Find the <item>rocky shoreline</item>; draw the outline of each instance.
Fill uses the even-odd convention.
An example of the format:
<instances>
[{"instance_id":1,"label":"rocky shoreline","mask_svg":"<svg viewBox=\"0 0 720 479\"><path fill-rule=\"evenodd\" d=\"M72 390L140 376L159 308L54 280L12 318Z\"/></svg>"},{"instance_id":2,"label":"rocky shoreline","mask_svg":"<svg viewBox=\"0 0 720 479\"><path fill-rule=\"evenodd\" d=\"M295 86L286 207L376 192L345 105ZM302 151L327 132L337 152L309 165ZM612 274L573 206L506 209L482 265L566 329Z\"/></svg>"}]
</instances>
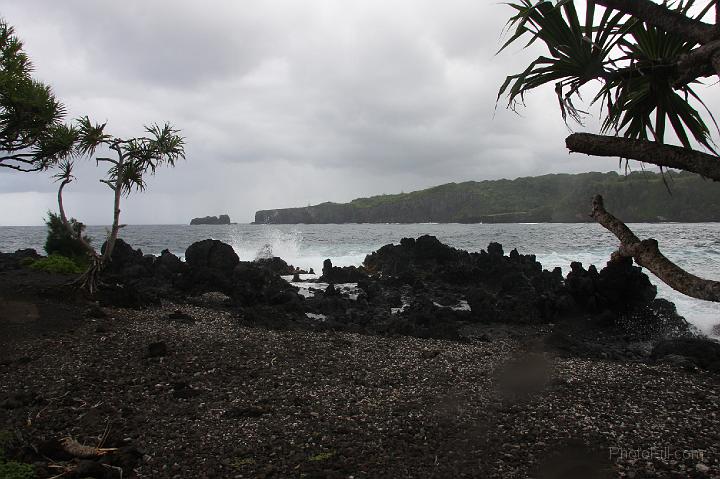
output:
<instances>
[{"instance_id":1,"label":"rocky shoreline","mask_svg":"<svg viewBox=\"0 0 720 479\"><path fill-rule=\"evenodd\" d=\"M720 344L698 336L668 301L658 299L646 275L631 263L611 263L601 270L575 264L567 276L543 270L532 255L506 254L497 242L478 254L457 250L427 236L386 246L368 256L362 268L336 268L327 260L320 277L311 281L329 285L305 298L297 269L277 258L241 263L230 246L210 239L189 246L185 263L166 251L154 258L119 241L97 302L69 293L68 278L21 267L30 250L0 255L0 370L6 379L0 384L0 438L7 459L33 465L39 477L143 477L575 477L593 477L720 477L720 375ZM61 441L68 437L95 448L106 431L103 456L79 458L64 451Z\"/></svg>"}]
</instances>

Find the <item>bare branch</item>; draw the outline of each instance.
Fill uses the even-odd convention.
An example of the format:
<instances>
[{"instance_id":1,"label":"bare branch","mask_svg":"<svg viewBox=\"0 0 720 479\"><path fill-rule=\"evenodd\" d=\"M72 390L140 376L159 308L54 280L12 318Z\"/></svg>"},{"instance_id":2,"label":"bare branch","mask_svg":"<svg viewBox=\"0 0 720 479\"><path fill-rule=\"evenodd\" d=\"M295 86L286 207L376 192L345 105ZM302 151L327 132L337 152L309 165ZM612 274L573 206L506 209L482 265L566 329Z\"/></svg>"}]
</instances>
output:
<instances>
[{"instance_id":1,"label":"bare branch","mask_svg":"<svg viewBox=\"0 0 720 479\"><path fill-rule=\"evenodd\" d=\"M41 171L45 168L44 167L43 165L39 165L32 168L25 168L19 165L9 164L4 163L0 162L0 167L5 168L7 168L23 172L34 172Z\"/></svg>"},{"instance_id":2,"label":"bare branch","mask_svg":"<svg viewBox=\"0 0 720 479\"><path fill-rule=\"evenodd\" d=\"M566 137L566 147L572 152L584 153L593 156L616 157L631 159L664 167L680 169L696 173L715 181L720 181L720 157L690 149L643 140L584 133L576 133Z\"/></svg>"},{"instance_id":3,"label":"bare branch","mask_svg":"<svg viewBox=\"0 0 720 479\"><path fill-rule=\"evenodd\" d=\"M596 195L593 199L591 216L600 224L611 232L620 240L621 244L617 254L627 257L632 257L637 264L646 268L675 290L694 298L711 301L720 302L720 282L701 278L687 272L665 257L659 250L657 241L653 238L641 240L621 221L605 210L602 196Z\"/></svg>"},{"instance_id":4,"label":"bare branch","mask_svg":"<svg viewBox=\"0 0 720 479\"><path fill-rule=\"evenodd\" d=\"M118 161L110 158L104 157L99 157L101 158L96 158L96 163L103 162L108 162L117 165L118 163Z\"/></svg>"},{"instance_id":5,"label":"bare branch","mask_svg":"<svg viewBox=\"0 0 720 479\"><path fill-rule=\"evenodd\" d=\"M720 32L712 25L688 17L649 0L597 0L597 4L625 13L668 32L676 34L691 41L704 44L720 37Z\"/></svg>"}]
</instances>

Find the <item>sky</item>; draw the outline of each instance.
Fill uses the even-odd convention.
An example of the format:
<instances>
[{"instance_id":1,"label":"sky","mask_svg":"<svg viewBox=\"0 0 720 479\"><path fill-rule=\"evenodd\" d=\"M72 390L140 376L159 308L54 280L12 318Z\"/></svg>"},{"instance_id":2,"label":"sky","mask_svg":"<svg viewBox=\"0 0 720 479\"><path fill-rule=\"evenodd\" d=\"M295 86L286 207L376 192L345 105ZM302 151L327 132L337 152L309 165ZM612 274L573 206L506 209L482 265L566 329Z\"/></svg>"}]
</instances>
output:
<instances>
[{"instance_id":1,"label":"sky","mask_svg":"<svg viewBox=\"0 0 720 479\"><path fill-rule=\"evenodd\" d=\"M559 172L622 171L617 160L567 153L563 141L570 131L562 121L552 87L543 88L527 98L526 107L514 114L495 100L505 76L519 72L542 51L513 46L496 56L503 39L503 27L512 10L504 3L482 0L311 0L105 1L7 0L0 14L16 31L35 67L34 76L51 86L72 119L86 115L96 122L107 122L106 132L119 137L142 136L146 124L170 122L186 139L186 160L149 178L147 190L123 201L121 222L129 224L182 224L197 216L228 214L237 222L252 222L256 210L348 201L357 197L412 191L444 183L530 176ZM0 225L41 225L47 210L56 210L56 187L48 173L19 173L0 168ZM112 219L112 193L98 181L104 172L90 159L78 161L77 180L65 189L65 204L69 214L88 224L108 224ZM698 89L712 111L720 108L720 98L711 86ZM572 125L572 131L594 131L592 118L585 126Z\"/></svg>"}]
</instances>

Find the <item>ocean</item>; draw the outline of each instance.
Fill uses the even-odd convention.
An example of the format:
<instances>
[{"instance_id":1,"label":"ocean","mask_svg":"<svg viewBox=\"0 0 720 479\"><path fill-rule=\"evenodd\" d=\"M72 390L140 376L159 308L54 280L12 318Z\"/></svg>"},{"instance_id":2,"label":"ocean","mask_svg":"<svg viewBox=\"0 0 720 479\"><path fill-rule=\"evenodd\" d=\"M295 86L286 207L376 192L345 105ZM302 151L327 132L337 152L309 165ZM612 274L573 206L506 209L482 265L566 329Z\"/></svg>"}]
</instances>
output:
<instances>
[{"instance_id":1,"label":"ocean","mask_svg":"<svg viewBox=\"0 0 720 479\"><path fill-rule=\"evenodd\" d=\"M572 261L580 261L586 267L594 263L600 270L618 244L617 239L596 223L568 224L543 224L354 224L332 225L256 225L244 224L195 226L183 225L128 225L121 230L121 237L136 248L141 248L144 253L157 255L166 248L180 257L191 243L208 238L217 239L232 245L241 260L253 260L261 250L269 246L274 254L295 266L320 272L324 259L330 258L335 266L360 265L367 254L388 243L398 243L402 237L417 237L425 234L436 235L443 243L470 251L480 251L493 241L502 243L506 254L515 247L521 254L534 254L546 270L561 267L565 275ZM657 239L664 254L686 270L701 277L720 279L720 223L663 223L659 224L635 224L629 225L639 237ZM682 315L704 333L710 334L714 325L720 324L720 304L693 299L676 292L649 274L652 282L658 286L658 295L674 302ZM46 230L43 226L2 226L0 230L0 251L7 252L22 248L34 248L42 253ZM87 232L98 244L105 237L106 226L89 226Z\"/></svg>"}]
</instances>

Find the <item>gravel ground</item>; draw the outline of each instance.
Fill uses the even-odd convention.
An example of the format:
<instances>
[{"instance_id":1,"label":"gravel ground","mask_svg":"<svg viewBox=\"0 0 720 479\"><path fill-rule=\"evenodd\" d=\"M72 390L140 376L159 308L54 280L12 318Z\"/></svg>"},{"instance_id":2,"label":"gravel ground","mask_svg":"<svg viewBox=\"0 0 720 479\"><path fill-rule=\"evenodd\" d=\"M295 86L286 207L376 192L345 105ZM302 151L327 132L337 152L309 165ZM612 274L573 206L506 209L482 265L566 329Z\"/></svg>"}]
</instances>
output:
<instances>
[{"instance_id":1,"label":"gravel ground","mask_svg":"<svg viewBox=\"0 0 720 479\"><path fill-rule=\"evenodd\" d=\"M70 436L84 444L95 445L107 426L111 433L106 444L131 444L143 454L134 472L138 478L373 477L720 477L720 378L664 365L556 358L535 350L533 337L462 343L404 337L388 338L352 334L270 330L240 326L231 313L196 306L167 304L147 311L107 309L107 319L76 318L69 327L4 339L0 356L0 429L17 432L30 444ZM171 320L168 314L179 309L193 320ZM149 344L162 341L168 350L158 347L149 354Z\"/></svg>"}]
</instances>

